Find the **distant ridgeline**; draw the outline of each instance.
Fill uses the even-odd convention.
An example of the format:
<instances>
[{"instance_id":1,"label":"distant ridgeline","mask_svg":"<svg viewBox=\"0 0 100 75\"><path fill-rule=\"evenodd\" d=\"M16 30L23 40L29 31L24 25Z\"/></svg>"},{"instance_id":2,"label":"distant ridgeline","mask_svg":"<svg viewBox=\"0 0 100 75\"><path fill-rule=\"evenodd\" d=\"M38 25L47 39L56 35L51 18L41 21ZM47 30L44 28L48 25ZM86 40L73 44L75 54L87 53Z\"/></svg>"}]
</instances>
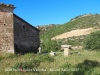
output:
<instances>
[{"instance_id":1,"label":"distant ridgeline","mask_svg":"<svg viewBox=\"0 0 100 75\"><path fill-rule=\"evenodd\" d=\"M35 27L40 30L40 34L44 33L44 32L49 30L59 24L50 24L48 25L41 25L39 27L39 25Z\"/></svg>"},{"instance_id":2,"label":"distant ridgeline","mask_svg":"<svg viewBox=\"0 0 100 75\"><path fill-rule=\"evenodd\" d=\"M40 33L41 39L51 38L58 35L63 33L66 32L77 29L83 29L87 28L94 27L100 28L100 14L96 14L98 13L94 14L88 14L76 16L77 17L73 18L68 22L60 25L61 24L57 25L55 25L49 26L51 25L45 26L41 26L43 27L39 26L40 30L41 33L42 31L41 35Z\"/></svg>"}]
</instances>

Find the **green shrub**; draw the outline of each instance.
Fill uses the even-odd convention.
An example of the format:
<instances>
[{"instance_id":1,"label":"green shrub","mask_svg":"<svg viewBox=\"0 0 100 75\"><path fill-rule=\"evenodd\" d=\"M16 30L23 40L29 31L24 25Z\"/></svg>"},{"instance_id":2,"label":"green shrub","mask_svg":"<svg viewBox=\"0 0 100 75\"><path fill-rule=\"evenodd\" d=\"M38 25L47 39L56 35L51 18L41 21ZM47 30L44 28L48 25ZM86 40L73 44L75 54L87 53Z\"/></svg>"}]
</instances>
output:
<instances>
[{"instance_id":1,"label":"green shrub","mask_svg":"<svg viewBox=\"0 0 100 75\"><path fill-rule=\"evenodd\" d=\"M58 50L58 46L56 41L48 39L47 39L43 41L40 46L41 46L42 50L45 52L57 51Z\"/></svg>"},{"instance_id":2,"label":"green shrub","mask_svg":"<svg viewBox=\"0 0 100 75\"><path fill-rule=\"evenodd\" d=\"M6 53L4 54L1 56L0 55L0 59L7 59L12 58L10 59L17 57L17 55L15 54Z\"/></svg>"},{"instance_id":3,"label":"green shrub","mask_svg":"<svg viewBox=\"0 0 100 75\"><path fill-rule=\"evenodd\" d=\"M38 67L40 65L40 61L38 60L30 60L32 61L24 62L19 62L15 64L12 68L17 69L21 68L26 69L30 69Z\"/></svg>"},{"instance_id":4,"label":"green shrub","mask_svg":"<svg viewBox=\"0 0 100 75\"><path fill-rule=\"evenodd\" d=\"M93 32L88 36L84 39L84 48L93 50L98 49L100 49L100 31L95 31L97 32Z\"/></svg>"},{"instance_id":5,"label":"green shrub","mask_svg":"<svg viewBox=\"0 0 100 75\"><path fill-rule=\"evenodd\" d=\"M74 40L69 40L68 39L67 44L71 45L75 45L76 43L76 41Z\"/></svg>"},{"instance_id":6,"label":"green shrub","mask_svg":"<svg viewBox=\"0 0 100 75\"><path fill-rule=\"evenodd\" d=\"M47 54L39 56L39 60L43 62L43 61L52 62L54 61L54 58L49 56L50 55Z\"/></svg>"},{"instance_id":7,"label":"green shrub","mask_svg":"<svg viewBox=\"0 0 100 75\"><path fill-rule=\"evenodd\" d=\"M7 54L9 55L5 57L8 58L13 58L18 56L15 54Z\"/></svg>"},{"instance_id":8,"label":"green shrub","mask_svg":"<svg viewBox=\"0 0 100 75\"><path fill-rule=\"evenodd\" d=\"M26 53L25 55L24 53L24 58L28 59L34 56L34 54L32 53Z\"/></svg>"},{"instance_id":9,"label":"green shrub","mask_svg":"<svg viewBox=\"0 0 100 75\"><path fill-rule=\"evenodd\" d=\"M0 55L0 62L3 58L2 55L1 57Z\"/></svg>"}]
</instances>

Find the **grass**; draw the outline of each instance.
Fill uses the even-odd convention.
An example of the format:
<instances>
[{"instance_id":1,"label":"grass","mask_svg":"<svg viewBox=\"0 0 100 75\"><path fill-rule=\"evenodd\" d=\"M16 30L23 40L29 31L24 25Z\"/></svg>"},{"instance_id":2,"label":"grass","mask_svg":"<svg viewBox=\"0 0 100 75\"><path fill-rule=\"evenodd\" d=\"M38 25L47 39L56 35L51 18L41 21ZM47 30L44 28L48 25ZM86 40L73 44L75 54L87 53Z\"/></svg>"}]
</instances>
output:
<instances>
[{"instance_id":1,"label":"grass","mask_svg":"<svg viewBox=\"0 0 100 75\"><path fill-rule=\"evenodd\" d=\"M24 75L22 74L27 75L99 75L100 73L100 51L96 51L80 50L73 50L72 52L71 50L71 55L70 55L66 57L63 56L63 52L56 52L56 56L51 56L47 53L48 54L31 54L31 53L23 55L19 55L5 54L0 55L0 74L5 75ZM9 70L13 68L12 67L15 67L16 63L17 64L19 63L23 63L24 65L24 67L28 67L28 69L26 68L27 71L26 72L22 71L16 71L13 69L13 71L7 71L9 68ZM77 53L80 52L80 54Z\"/></svg>"}]
</instances>

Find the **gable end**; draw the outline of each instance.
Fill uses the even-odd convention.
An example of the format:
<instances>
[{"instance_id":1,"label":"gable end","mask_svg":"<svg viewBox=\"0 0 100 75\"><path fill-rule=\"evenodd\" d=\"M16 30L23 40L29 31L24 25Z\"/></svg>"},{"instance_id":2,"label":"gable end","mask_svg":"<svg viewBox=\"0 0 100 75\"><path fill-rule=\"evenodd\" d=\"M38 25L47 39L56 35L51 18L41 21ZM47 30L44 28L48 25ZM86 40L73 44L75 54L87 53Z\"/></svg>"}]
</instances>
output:
<instances>
[{"instance_id":1,"label":"gable end","mask_svg":"<svg viewBox=\"0 0 100 75\"><path fill-rule=\"evenodd\" d=\"M15 14L12 15L15 17L16 17L25 23L33 29L34 29L39 32L41 31L39 30L27 22Z\"/></svg>"}]
</instances>

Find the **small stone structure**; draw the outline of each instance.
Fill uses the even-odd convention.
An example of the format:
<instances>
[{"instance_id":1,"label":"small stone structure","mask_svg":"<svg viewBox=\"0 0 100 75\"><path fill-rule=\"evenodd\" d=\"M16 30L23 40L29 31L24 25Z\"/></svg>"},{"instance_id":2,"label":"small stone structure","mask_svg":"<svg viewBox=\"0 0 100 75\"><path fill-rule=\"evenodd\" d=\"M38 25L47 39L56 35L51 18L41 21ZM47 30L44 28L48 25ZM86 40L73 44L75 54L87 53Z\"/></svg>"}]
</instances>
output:
<instances>
[{"instance_id":1,"label":"small stone structure","mask_svg":"<svg viewBox=\"0 0 100 75\"><path fill-rule=\"evenodd\" d=\"M39 49L39 53L42 53L41 48L42 47L37 48Z\"/></svg>"},{"instance_id":2,"label":"small stone structure","mask_svg":"<svg viewBox=\"0 0 100 75\"><path fill-rule=\"evenodd\" d=\"M33 52L36 53L38 52L38 49L40 45L39 34L39 30L24 20L15 14L13 12L14 8L15 9L14 5L8 4L0 3L0 52L19 53Z\"/></svg>"},{"instance_id":3,"label":"small stone structure","mask_svg":"<svg viewBox=\"0 0 100 75\"><path fill-rule=\"evenodd\" d=\"M64 56L66 56L70 55L70 48L73 46L69 45L61 45L61 46L64 50Z\"/></svg>"}]
</instances>

